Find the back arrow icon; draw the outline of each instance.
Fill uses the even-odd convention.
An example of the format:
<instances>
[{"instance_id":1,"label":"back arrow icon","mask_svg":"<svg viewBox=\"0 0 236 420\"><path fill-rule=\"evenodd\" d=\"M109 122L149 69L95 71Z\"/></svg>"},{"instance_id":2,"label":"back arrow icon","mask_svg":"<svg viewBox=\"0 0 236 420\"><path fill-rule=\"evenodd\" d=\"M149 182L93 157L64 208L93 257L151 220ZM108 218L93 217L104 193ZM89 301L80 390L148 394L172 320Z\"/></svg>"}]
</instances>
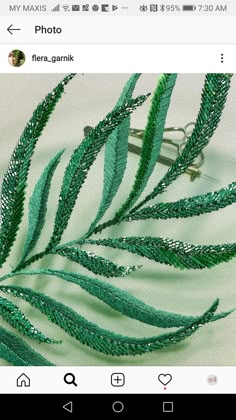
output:
<instances>
[{"instance_id":1,"label":"back arrow icon","mask_svg":"<svg viewBox=\"0 0 236 420\"><path fill-rule=\"evenodd\" d=\"M13 28L12 25L13 27L12 23L7 29L8 32L12 35L13 35L12 31L18 31L22 29L17 28Z\"/></svg>"},{"instance_id":2,"label":"back arrow icon","mask_svg":"<svg viewBox=\"0 0 236 420\"><path fill-rule=\"evenodd\" d=\"M70 402L69 402L64 405L63 404L63 409L65 409L65 410L70 412L71 414L73 411L73 404L71 400Z\"/></svg>"}]
</instances>

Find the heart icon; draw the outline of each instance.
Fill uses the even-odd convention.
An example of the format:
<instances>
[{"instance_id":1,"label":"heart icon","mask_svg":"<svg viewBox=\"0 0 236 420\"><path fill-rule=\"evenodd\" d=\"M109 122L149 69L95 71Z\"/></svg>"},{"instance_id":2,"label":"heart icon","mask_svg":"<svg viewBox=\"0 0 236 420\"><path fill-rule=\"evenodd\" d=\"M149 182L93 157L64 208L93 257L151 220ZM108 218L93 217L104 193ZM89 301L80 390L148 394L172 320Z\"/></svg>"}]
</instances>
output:
<instances>
[{"instance_id":1,"label":"heart icon","mask_svg":"<svg viewBox=\"0 0 236 420\"><path fill-rule=\"evenodd\" d=\"M172 377L170 374L160 374L158 377L159 382L161 382L165 387L170 381L171 383Z\"/></svg>"}]
</instances>

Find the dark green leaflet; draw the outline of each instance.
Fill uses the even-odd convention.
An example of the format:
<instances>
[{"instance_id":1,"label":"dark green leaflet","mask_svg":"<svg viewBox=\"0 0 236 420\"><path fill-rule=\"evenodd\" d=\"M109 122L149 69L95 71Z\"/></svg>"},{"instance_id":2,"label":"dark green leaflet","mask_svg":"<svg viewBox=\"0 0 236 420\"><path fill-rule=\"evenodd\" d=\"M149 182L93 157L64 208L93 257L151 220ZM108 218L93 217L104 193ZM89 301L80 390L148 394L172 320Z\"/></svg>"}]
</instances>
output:
<instances>
[{"instance_id":1,"label":"dark green leaflet","mask_svg":"<svg viewBox=\"0 0 236 420\"><path fill-rule=\"evenodd\" d=\"M23 214L23 206L25 195L26 184L32 156L37 142L52 113L64 90L65 85L75 76L72 74L63 79L51 93L47 95L45 99L39 104L22 134L10 160L8 168L3 180L1 191L1 219L0 242L0 268L8 256L15 239Z\"/></svg>"},{"instance_id":2,"label":"dark green leaflet","mask_svg":"<svg viewBox=\"0 0 236 420\"><path fill-rule=\"evenodd\" d=\"M129 317L140 321L147 324L163 328L187 326L191 323L198 320L198 316L187 316L163 311L146 304L125 291L98 279L85 276L81 274L72 272L68 272L60 270L42 269L37 270L21 271L6 276L5 278L9 278L15 275L49 275L56 276L70 282L75 283L92 295L104 302L117 311ZM233 311L229 311L214 315L211 321L215 321L225 317ZM3 286L5 291L6 286ZM2 286L0 286L1 291Z\"/></svg>"},{"instance_id":3,"label":"dark green leaflet","mask_svg":"<svg viewBox=\"0 0 236 420\"><path fill-rule=\"evenodd\" d=\"M229 91L232 74L207 74L205 78L205 82L202 94L202 97L200 109L194 129L182 153L177 158L166 174L150 194L144 198L141 202L130 211L130 214L135 212L147 202L165 190L177 177L181 175L199 154L204 147L208 144L214 133L220 121L227 97Z\"/></svg>"},{"instance_id":4,"label":"dark green leaflet","mask_svg":"<svg viewBox=\"0 0 236 420\"><path fill-rule=\"evenodd\" d=\"M104 178L103 183L103 192L101 202L97 214L88 231L85 237L87 237L91 235L95 227L111 204L122 181L127 162L128 146L128 142L130 123L130 116L128 116L109 136L105 146ZM135 86L141 74L133 74L127 82L115 107L119 107L131 99Z\"/></svg>"},{"instance_id":5,"label":"dark green leaflet","mask_svg":"<svg viewBox=\"0 0 236 420\"><path fill-rule=\"evenodd\" d=\"M18 266L23 262L28 255L34 248L39 238L45 222L45 218L47 209L47 203L51 184L52 178L57 167L60 161L61 156L64 151L64 148L54 157L51 160L43 172L39 180L36 184L32 195L30 199L29 205L28 216L28 230L25 243L22 257L20 262Z\"/></svg>"},{"instance_id":6,"label":"dark green leaflet","mask_svg":"<svg viewBox=\"0 0 236 420\"><path fill-rule=\"evenodd\" d=\"M127 237L123 238L110 238L98 240L85 240L84 243L107 246L114 248L123 249L161 263L168 264L180 269L189 268L199 269L210 268L220 263L228 261L236 255L236 243L216 245L195 245L167 238L145 237Z\"/></svg>"},{"instance_id":7,"label":"dark green leaflet","mask_svg":"<svg viewBox=\"0 0 236 420\"><path fill-rule=\"evenodd\" d=\"M3 298L0 295L0 316L13 327L22 333L28 336L41 342L48 343L59 343L59 341L53 340L47 337L43 334L36 328L29 321L22 312L17 305L8 300Z\"/></svg>"},{"instance_id":8,"label":"dark green leaflet","mask_svg":"<svg viewBox=\"0 0 236 420\"><path fill-rule=\"evenodd\" d=\"M62 246L58 246L51 251L52 254L60 255L67 258L72 261L76 262L96 274L102 275L106 277L118 277L127 275L138 268L140 266L120 266L104 258L89 252L73 247Z\"/></svg>"},{"instance_id":9,"label":"dark green leaflet","mask_svg":"<svg viewBox=\"0 0 236 420\"><path fill-rule=\"evenodd\" d=\"M16 366L54 366L54 365L32 349L28 344L14 334L8 331L1 327L0 328L0 358L1 358Z\"/></svg>"},{"instance_id":10,"label":"dark green leaflet","mask_svg":"<svg viewBox=\"0 0 236 420\"><path fill-rule=\"evenodd\" d=\"M79 146L74 151L64 174L56 216L55 218L54 231L48 246L48 250L50 250L60 242L63 233L66 228L80 190L87 176L88 171L93 163L102 147L113 130L139 106L146 100L149 94L145 95L141 95L135 99L132 99L122 106L117 108L106 116L104 120L99 123L88 135Z\"/></svg>"},{"instance_id":11,"label":"dark green leaflet","mask_svg":"<svg viewBox=\"0 0 236 420\"><path fill-rule=\"evenodd\" d=\"M135 355L153 351L157 349L161 349L184 340L198 330L200 326L211 321L218 306L219 301L217 299L208 310L194 322L189 325L174 332L148 338L139 338L123 336L101 328L95 324L88 321L83 317L68 307L43 294L30 289L16 286L5 286L5 291L2 285L1 290L14 295L25 300L37 308L43 313L53 322L62 328L66 332L73 337L97 351L110 355L115 355L119 356L126 355Z\"/></svg>"},{"instance_id":12,"label":"dark green leaflet","mask_svg":"<svg viewBox=\"0 0 236 420\"><path fill-rule=\"evenodd\" d=\"M145 207L131 215L125 218L126 221L136 220L157 219L180 218L184 218L189 217L196 216L218 210L236 202L236 182L233 182L226 187L216 191L192 197L179 200L175 202L160 203Z\"/></svg>"}]
</instances>

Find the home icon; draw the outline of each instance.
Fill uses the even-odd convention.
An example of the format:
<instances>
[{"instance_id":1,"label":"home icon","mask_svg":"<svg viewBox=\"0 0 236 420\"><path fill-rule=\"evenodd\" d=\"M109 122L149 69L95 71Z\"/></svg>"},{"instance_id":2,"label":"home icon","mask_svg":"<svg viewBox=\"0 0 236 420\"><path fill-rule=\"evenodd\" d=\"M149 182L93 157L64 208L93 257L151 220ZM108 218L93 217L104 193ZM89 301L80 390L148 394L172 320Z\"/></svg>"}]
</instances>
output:
<instances>
[{"instance_id":1,"label":"home icon","mask_svg":"<svg viewBox=\"0 0 236 420\"><path fill-rule=\"evenodd\" d=\"M24 373L20 375L17 379L17 387L30 387L30 380Z\"/></svg>"}]
</instances>

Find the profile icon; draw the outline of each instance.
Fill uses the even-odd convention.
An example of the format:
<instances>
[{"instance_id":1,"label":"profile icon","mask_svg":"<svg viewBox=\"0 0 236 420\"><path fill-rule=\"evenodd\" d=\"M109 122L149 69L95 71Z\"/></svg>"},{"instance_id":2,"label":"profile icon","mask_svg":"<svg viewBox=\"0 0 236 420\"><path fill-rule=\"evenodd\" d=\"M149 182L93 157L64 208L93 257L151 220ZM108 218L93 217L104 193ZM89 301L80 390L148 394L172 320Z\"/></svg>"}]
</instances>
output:
<instances>
[{"instance_id":1,"label":"profile icon","mask_svg":"<svg viewBox=\"0 0 236 420\"><path fill-rule=\"evenodd\" d=\"M25 62L25 56L24 52L18 49L14 49L16 50L13 50L9 53L8 58L9 63L14 67L18 67L22 66Z\"/></svg>"}]
</instances>

